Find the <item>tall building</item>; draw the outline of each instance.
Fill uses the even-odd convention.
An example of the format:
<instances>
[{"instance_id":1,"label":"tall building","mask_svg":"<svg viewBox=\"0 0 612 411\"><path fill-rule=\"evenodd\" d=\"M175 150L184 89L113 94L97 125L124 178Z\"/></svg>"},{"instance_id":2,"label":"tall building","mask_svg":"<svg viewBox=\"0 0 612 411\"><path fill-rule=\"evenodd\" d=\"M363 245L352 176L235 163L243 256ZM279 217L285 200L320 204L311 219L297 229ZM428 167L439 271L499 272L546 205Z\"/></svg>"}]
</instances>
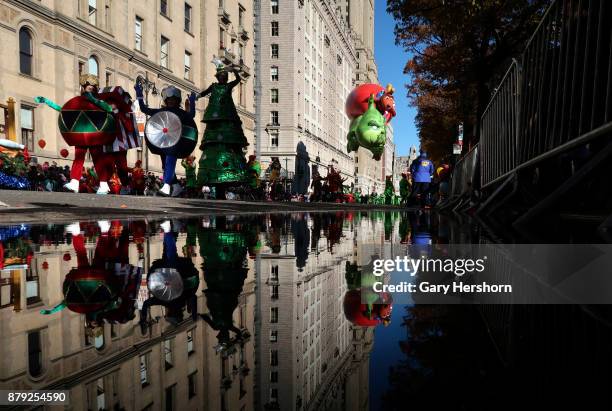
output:
<instances>
[{"instance_id":1,"label":"tall building","mask_svg":"<svg viewBox=\"0 0 612 411\"><path fill-rule=\"evenodd\" d=\"M311 175L317 170L325 177L324 168L331 164L346 178L346 186L354 182L354 158L346 150L349 121L344 112L344 102L352 87L358 58L346 23L332 0L300 0L296 1L256 0L256 97L257 123L256 128L257 152L264 170L273 157L277 157L290 176L295 170L297 153L308 156Z\"/></svg>"},{"instance_id":2,"label":"tall building","mask_svg":"<svg viewBox=\"0 0 612 411\"><path fill-rule=\"evenodd\" d=\"M345 316L343 302L347 289L346 262L368 263L379 250L370 248L370 242L379 241L383 233L382 223L352 215L350 220L343 215L331 216L312 214L308 219L302 216L280 217L270 222L270 248L262 249L256 260L257 282L257 300L255 356L259 368L256 378L255 409L306 410L335 409L368 410L368 378L369 356L373 342L373 330L363 327L354 327ZM363 238L356 238L364 231L360 228L369 229ZM322 231L327 238L320 238Z\"/></svg>"},{"instance_id":3,"label":"tall building","mask_svg":"<svg viewBox=\"0 0 612 411\"><path fill-rule=\"evenodd\" d=\"M409 154L405 156L399 156L395 157L394 174L394 184L397 191L399 188L399 182L401 178L401 173L409 173L410 166L413 160L417 158L417 151L415 146L411 146L409 150Z\"/></svg>"},{"instance_id":4,"label":"tall building","mask_svg":"<svg viewBox=\"0 0 612 411\"><path fill-rule=\"evenodd\" d=\"M120 86L133 94L133 86L139 76L148 80L147 100L151 107L159 107L161 103L160 91L167 85L174 85L183 91L184 98L191 91L199 92L214 81L214 66L211 61L215 55L229 64L239 64L243 70L242 81L234 91L234 97L252 153L254 148L253 63L253 0L196 0L176 1L160 0L140 1L80 0L59 2L51 0L14 0L0 2L0 31L4 57L0 63L0 109L6 113L14 105L15 133L9 135L10 128L6 121L0 131L24 144L38 161L55 161L61 164L70 161L59 156L60 150L68 147L59 133L57 125L57 112L34 103L34 97L40 95L62 104L79 93L78 79L81 73L98 74L102 86ZM146 149L130 150L128 160L131 165L138 158L152 171L161 172L161 163L156 155L148 155ZM206 102L202 100L197 105L199 118ZM139 121L145 121L144 115L138 115ZM205 131L200 123L199 135ZM194 155L199 156L201 152L196 149ZM178 173L184 172L179 165Z\"/></svg>"}]
</instances>

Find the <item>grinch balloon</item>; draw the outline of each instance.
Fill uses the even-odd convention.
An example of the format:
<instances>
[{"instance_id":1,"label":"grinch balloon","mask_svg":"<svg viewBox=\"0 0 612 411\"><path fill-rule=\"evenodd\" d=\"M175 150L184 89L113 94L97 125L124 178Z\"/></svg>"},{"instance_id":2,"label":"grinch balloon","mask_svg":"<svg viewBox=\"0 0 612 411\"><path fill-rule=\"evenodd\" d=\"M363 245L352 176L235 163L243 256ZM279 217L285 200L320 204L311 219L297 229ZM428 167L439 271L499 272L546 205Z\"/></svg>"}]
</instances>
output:
<instances>
[{"instance_id":1,"label":"grinch balloon","mask_svg":"<svg viewBox=\"0 0 612 411\"><path fill-rule=\"evenodd\" d=\"M357 151L360 146L372 151L374 160L380 160L383 153L386 140L386 131L385 120L382 114L376 109L373 96L369 98L369 108L361 115L351 121L348 135L347 152Z\"/></svg>"},{"instance_id":2,"label":"grinch balloon","mask_svg":"<svg viewBox=\"0 0 612 411\"><path fill-rule=\"evenodd\" d=\"M351 122L348 138L348 144L347 148L348 152L355 151L361 146L370 150L373 154L374 159L379 160L383 153L386 140L386 126L396 114L394 96L393 98L394 89L390 83L384 88L377 84L368 83L359 86L352 91L347 98L345 106L345 111Z\"/></svg>"}]
</instances>

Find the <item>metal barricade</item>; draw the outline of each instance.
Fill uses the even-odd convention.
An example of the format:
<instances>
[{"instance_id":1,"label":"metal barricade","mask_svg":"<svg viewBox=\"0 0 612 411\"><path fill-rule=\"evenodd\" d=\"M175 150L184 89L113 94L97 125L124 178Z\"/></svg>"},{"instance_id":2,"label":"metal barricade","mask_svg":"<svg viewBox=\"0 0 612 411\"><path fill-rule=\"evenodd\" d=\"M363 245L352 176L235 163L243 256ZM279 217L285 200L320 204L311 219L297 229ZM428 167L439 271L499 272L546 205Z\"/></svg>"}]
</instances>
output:
<instances>
[{"instance_id":1,"label":"metal barricade","mask_svg":"<svg viewBox=\"0 0 612 411\"><path fill-rule=\"evenodd\" d=\"M481 134L479 143L481 154L481 182L483 186L514 169L517 165L516 149L520 102L519 99L520 71L518 63L515 59L507 71L485 111L481 119Z\"/></svg>"},{"instance_id":2,"label":"metal barricade","mask_svg":"<svg viewBox=\"0 0 612 411\"><path fill-rule=\"evenodd\" d=\"M460 196L467 192L469 188L469 184L473 183L474 175L478 159L479 145L476 145L461 158L457 162L454 168L451 186L451 195L454 197Z\"/></svg>"},{"instance_id":3,"label":"metal barricade","mask_svg":"<svg viewBox=\"0 0 612 411\"><path fill-rule=\"evenodd\" d=\"M610 132L612 117L612 25L608 24L612 16L612 2L605 0L557 0L550 6L522 54L514 61L501 82L481 118L481 183L482 187L498 182L516 169L528 166L601 136Z\"/></svg>"}]
</instances>

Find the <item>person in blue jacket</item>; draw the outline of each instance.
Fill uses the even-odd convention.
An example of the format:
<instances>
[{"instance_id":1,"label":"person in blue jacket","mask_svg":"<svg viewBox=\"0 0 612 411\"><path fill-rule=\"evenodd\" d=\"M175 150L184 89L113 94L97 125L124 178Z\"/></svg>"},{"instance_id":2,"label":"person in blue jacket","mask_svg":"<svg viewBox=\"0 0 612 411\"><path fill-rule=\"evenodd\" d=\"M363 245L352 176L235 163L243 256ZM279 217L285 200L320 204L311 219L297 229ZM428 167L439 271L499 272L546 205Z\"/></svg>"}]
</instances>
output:
<instances>
[{"instance_id":1,"label":"person in blue jacket","mask_svg":"<svg viewBox=\"0 0 612 411\"><path fill-rule=\"evenodd\" d=\"M426 199L433 176L434 170L433 162L427 157L427 153L422 149L420 151L420 156L411 163L410 170L413 181L413 190L411 194L412 197L417 199L422 205L426 205Z\"/></svg>"}]
</instances>

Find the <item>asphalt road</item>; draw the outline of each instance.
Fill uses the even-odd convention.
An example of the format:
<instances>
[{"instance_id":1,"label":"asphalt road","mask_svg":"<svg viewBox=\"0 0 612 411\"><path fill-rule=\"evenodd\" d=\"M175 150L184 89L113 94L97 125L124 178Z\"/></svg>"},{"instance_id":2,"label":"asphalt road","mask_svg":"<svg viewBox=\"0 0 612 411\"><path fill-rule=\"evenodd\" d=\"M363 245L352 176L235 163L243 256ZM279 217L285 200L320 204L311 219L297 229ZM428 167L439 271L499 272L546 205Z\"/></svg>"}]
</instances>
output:
<instances>
[{"instance_id":1,"label":"asphalt road","mask_svg":"<svg viewBox=\"0 0 612 411\"><path fill-rule=\"evenodd\" d=\"M0 190L0 224L54 222L71 222L77 220L88 220L136 217L141 218L159 218L170 217L174 218L215 214L234 214L279 212L283 213L304 211L315 212L350 210L399 210L396 206L326 203L272 202L257 202L222 200L205 200L199 199L106 195L45 192Z\"/></svg>"}]
</instances>

